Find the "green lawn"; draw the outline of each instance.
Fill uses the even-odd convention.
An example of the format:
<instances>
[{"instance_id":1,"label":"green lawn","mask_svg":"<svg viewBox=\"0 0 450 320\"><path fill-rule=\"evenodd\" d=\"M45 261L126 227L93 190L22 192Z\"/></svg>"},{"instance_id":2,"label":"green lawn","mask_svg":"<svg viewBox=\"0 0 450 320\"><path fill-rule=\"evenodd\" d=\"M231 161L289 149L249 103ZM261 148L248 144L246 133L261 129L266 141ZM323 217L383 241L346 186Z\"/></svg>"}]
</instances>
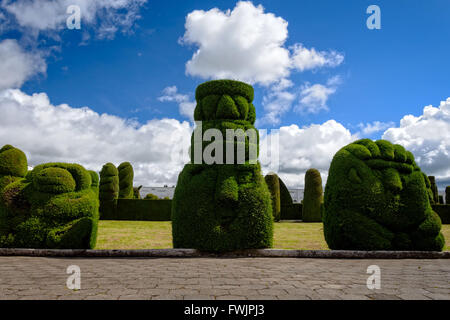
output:
<instances>
[{"instance_id":1,"label":"green lawn","mask_svg":"<svg viewBox=\"0 0 450 320\"><path fill-rule=\"evenodd\" d=\"M96 249L151 249L172 248L171 231L171 222L135 221L100 221L99 226L98 237ZM297 223L284 222L280 223L275 223L274 244L274 248L281 249L328 249L323 234L323 227L321 223ZM445 250L450 251L450 225L443 225L442 230L447 241Z\"/></svg>"}]
</instances>

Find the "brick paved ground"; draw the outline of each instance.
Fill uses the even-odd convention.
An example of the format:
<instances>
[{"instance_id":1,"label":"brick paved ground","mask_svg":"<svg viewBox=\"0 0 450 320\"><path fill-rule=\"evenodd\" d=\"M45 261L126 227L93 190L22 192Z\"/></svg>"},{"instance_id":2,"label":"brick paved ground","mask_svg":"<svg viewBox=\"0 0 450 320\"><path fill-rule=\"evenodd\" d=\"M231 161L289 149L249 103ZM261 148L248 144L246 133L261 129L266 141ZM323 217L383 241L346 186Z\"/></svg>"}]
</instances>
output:
<instances>
[{"instance_id":1,"label":"brick paved ground","mask_svg":"<svg viewBox=\"0 0 450 320\"><path fill-rule=\"evenodd\" d=\"M207 258L179 259L134 259L130 258L110 259L19 257L0 257L0 299L450 299L450 260L354 260L275 258L251 258L229 259ZM66 270L69 265L78 265L81 270L81 291L74 291L66 288L67 277ZM368 265L378 265L381 269L381 290L369 290L366 285L368 274L366 273Z\"/></svg>"}]
</instances>

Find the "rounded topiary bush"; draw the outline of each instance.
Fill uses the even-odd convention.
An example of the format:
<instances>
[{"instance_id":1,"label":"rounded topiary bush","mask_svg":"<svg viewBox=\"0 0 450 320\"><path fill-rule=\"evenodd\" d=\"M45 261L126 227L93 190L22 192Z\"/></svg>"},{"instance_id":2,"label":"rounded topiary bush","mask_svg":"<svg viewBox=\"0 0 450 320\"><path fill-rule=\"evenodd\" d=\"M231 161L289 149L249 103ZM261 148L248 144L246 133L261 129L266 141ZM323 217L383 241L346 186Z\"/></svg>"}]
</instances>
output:
<instances>
[{"instance_id":1,"label":"rounded topiary bush","mask_svg":"<svg viewBox=\"0 0 450 320\"><path fill-rule=\"evenodd\" d=\"M4 145L0 150L0 190L4 188L5 186L26 175L28 170L27 158L24 153L20 150L10 145Z\"/></svg>"},{"instance_id":2,"label":"rounded topiary bush","mask_svg":"<svg viewBox=\"0 0 450 320\"><path fill-rule=\"evenodd\" d=\"M159 197L151 193L150 193L146 195L144 199L147 200L159 200Z\"/></svg>"},{"instance_id":3,"label":"rounded topiary bush","mask_svg":"<svg viewBox=\"0 0 450 320\"><path fill-rule=\"evenodd\" d=\"M270 194L271 194L272 212L274 219L274 221L279 221L281 218L281 211L280 192L280 188L279 177L274 172L267 174L265 177L265 181L268 187Z\"/></svg>"},{"instance_id":4,"label":"rounded topiary bush","mask_svg":"<svg viewBox=\"0 0 450 320\"><path fill-rule=\"evenodd\" d=\"M125 163L120 164L118 168L119 182L119 198L128 199L132 199L134 196L133 185L134 173L132 165L128 162L123 162Z\"/></svg>"},{"instance_id":5,"label":"rounded topiary bush","mask_svg":"<svg viewBox=\"0 0 450 320\"><path fill-rule=\"evenodd\" d=\"M302 210L302 220L305 222L322 222L322 214L321 209L322 205L323 195L322 181L320 173L317 169L308 169L305 175L305 183L303 203Z\"/></svg>"},{"instance_id":6,"label":"rounded topiary bush","mask_svg":"<svg viewBox=\"0 0 450 320\"><path fill-rule=\"evenodd\" d=\"M323 218L325 239L331 249L372 250L442 250L445 241L440 231L441 223L439 216L432 210L428 196L424 176L414 160L414 156L399 145L394 145L384 140L373 141L368 139L362 139L347 145L336 153L331 163L325 190L324 214Z\"/></svg>"},{"instance_id":7,"label":"rounded topiary bush","mask_svg":"<svg viewBox=\"0 0 450 320\"><path fill-rule=\"evenodd\" d=\"M255 109L252 103L253 97L253 87L242 82L227 80L216 80L201 84L196 91L197 104L194 114L195 121L201 121L201 127L197 127L192 136L191 149L191 163L186 164L179 176L172 203L172 224L173 244L175 248L192 248L209 251L227 251L241 249L271 247L273 235L273 220L270 194L261 172L260 166L251 155L250 148L258 149L258 139L257 130L253 125L255 121ZM200 163L195 161L195 149L205 152L211 147L212 142L197 141L195 137L199 133L203 134L209 129L217 129L222 133L224 158L234 159L233 164L207 164L202 157ZM256 133L256 142L247 136L243 142L236 139L226 140L226 129L248 131ZM239 164L236 151L243 147L245 151L244 162ZM226 145L233 146L234 156L227 153Z\"/></svg>"},{"instance_id":8,"label":"rounded topiary bush","mask_svg":"<svg viewBox=\"0 0 450 320\"><path fill-rule=\"evenodd\" d=\"M100 217L105 218L114 215L119 194L119 180L118 171L114 164L110 163L106 163L102 168L100 175L99 191L100 209Z\"/></svg>"},{"instance_id":9,"label":"rounded topiary bush","mask_svg":"<svg viewBox=\"0 0 450 320\"><path fill-rule=\"evenodd\" d=\"M92 188L91 174L81 166L76 164L56 163L49 163L37 166L26 176L6 186L0 193L0 247L41 248L77 248L81 249L94 248L96 242L98 219L98 201L96 193Z\"/></svg>"},{"instance_id":10,"label":"rounded topiary bush","mask_svg":"<svg viewBox=\"0 0 450 320\"><path fill-rule=\"evenodd\" d=\"M428 176L430 183L430 188L432 193L433 199L433 203L439 204L439 197L438 190L436 182L435 176Z\"/></svg>"},{"instance_id":11,"label":"rounded topiary bush","mask_svg":"<svg viewBox=\"0 0 450 320\"><path fill-rule=\"evenodd\" d=\"M445 190L445 203L449 205L450 205L450 186L447 186Z\"/></svg>"}]
</instances>

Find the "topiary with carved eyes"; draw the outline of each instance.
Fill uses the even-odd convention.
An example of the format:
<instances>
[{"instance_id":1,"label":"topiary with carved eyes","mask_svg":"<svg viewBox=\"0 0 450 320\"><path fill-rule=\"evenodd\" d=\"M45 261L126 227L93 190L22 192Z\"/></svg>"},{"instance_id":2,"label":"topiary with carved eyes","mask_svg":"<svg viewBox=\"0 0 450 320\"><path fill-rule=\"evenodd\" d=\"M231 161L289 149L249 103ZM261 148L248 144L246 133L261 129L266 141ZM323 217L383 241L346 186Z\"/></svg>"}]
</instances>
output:
<instances>
[{"instance_id":1,"label":"topiary with carved eyes","mask_svg":"<svg viewBox=\"0 0 450 320\"><path fill-rule=\"evenodd\" d=\"M325 190L324 214L323 218L325 238L330 249L378 250L414 250L441 251L445 243L444 236L440 233L441 223L439 216L432 210L428 195L424 176L414 160L414 156L399 145L394 145L384 140L373 141L368 139L362 139L347 145L336 153L331 164Z\"/></svg>"},{"instance_id":2,"label":"topiary with carved eyes","mask_svg":"<svg viewBox=\"0 0 450 320\"><path fill-rule=\"evenodd\" d=\"M179 176L172 204L172 224L173 244L175 248L192 248L209 251L227 251L241 249L271 247L273 235L272 205L269 191L262 175L260 166L257 161L258 147L258 132L254 126L255 118L255 108L253 104L253 88L245 83L229 80L214 80L199 85L196 91L197 104L194 114L194 119L201 122L194 131L191 142L191 163L186 164ZM209 163L201 156L210 149L214 142L221 142L221 147L213 150L214 155L223 154L223 163ZM210 128L221 134L221 138L205 141L201 139ZM241 138L227 135L227 130L231 129ZM200 151L201 160L197 163L195 154ZM237 155L239 150L244 150L242 158ZM234 156L228 152L233 149ZM196 139L199 134L200 140Z\"/></svg>"},{"instance_id":3,"label":"topiary with carved eyes","mask_svg":"<svg viewBox=\"0 0 450 320\"><path fill-rule=\"evenodd\" d=\"M49 163L36 166L27 176L8 185L0 192L0 247L43 248L93 248L96 242L98 219L98 202L95 188L92 184L91 174L80 165L63 163Z\"/></svg>"}]
</instances>

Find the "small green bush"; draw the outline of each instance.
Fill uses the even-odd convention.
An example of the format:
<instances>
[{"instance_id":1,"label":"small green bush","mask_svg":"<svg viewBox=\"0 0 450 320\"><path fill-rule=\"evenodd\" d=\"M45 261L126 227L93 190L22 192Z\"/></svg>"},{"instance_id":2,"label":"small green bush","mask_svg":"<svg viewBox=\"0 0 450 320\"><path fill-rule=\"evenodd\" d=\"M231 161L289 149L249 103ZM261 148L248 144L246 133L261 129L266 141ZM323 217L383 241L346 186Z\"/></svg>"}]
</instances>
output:
<instances>
[{"instance_id":1,"label":"small green bush","mask_svg":"<svg viewBox=\"0 0 450 320\"><path fill-rule=\"evenodd\" d=\"M305 175L305 185L303 202L302 213L302 220L305 222L321 222L322 220L321 213L322 215L321 209L323 200L323 196L322 181L320 173L317 169L308 169Z\"/></svg>"},{"instance_id":2,"label":"small green bush","mask_svg":"<svg viewBox=\"0 0 450 320\"><path fill-rule=\"evenodd\" d=\"M175 248L193 248L208 251L226 251L242 249L271 247L273 239L273 220L270 194L261 172L260 164L250 164L248 151L251 145L247 137L243 146L246 151L245 164L196 164L192 163L186 164L179 176L172 204L172 224L173 244ZM194 119L202 122L202 130L219 129L226 140L226 129L258 130L253 126L255 119L255 109L252 103L254 93L251 86L241 82L229 80L216 80L201 84L196 91L197 105L194 112ZM201 150L205 150L211 142L194 141L195 130L191 141L191 159L194 163L193 151L197 143L201 144ZM235 148L235 163L236 163L236 150L240 145L238 141L225 141L223 153L226 160L226 145L234 144Z\"/></svg>"},{"instance_id":3,"label":"small green bush","mask_svg":"<svg viewBox=\"0 0 450 320\"><path fill-rule=\"evenodd\" d=\"M151 193L150 193L146 195L144 199L147 200L159 200L159 197Z\"/></svg>"},{"instance_id":4,"label":"small green bush","mask_svg":"<svg viewBox=\"0 0 450 320\"><path fill-rule=\"evenodd\" d=\"M0 150L0 191L5 187L13 182L18 180L26 175L28 170L28 166L26 157L24 153L20 150L10 145L4 145Z\"/></svg>"},{"instance_id":5,"label":"small green bush","mask_svg":"<svg viewBox=\"0 0 450 320\"><path fill-rule=\"evenodd\" d=\"M373 141L366 138L352 143L344 147L336 153L331 163L325 190L324 214L323 219L325 239L331 249L368 250L414 250L441 251L445 243L443 236L440 232L441 224L440 218L432 209L428 196L424 176L415 162L412 154L399 145L394 145L385 140Z\"/></svg>"},{"instance_id":6,"label":"small green bush","mask_svg":"<svg viewBox=\"0 0 450 320\"><path fill-rule=\"evenodd\" d=\"M274 221L279 221L281 218L281 212L280 193L280 189L279 180L278 176L274 173L270 173L265 176L265 181L268 187L269 191L271 195L272 207L272 212L274 219Z\"/></svg>"},{"instance_id":7,"label":"small green bush","mask_svg":"<svg viewBox=\"0 0 450 320\"><path fill-rule=\"evenodd\" d=\"M6 186L0 193L0 247L41 248L75 248L79 249L94 248L96 242L98 219L98 205L97 195L93 189L90 173L81 166L76 164L56 163L50 163L37 166L26 176Z\"/></svg>"},{"instance_id":8,"label":"small green bush","mask_svg":"<svg viewBox=\"0 0 450 320\"><path fill-rule=\"evenodd\" d=\"M118 197L122 199L133 199L134 197L133 185L134 173L132 165L128 162L123 162L125 163L120 164L118 168L119 182L119 195Z\"/></svg>"}]
</instances>

